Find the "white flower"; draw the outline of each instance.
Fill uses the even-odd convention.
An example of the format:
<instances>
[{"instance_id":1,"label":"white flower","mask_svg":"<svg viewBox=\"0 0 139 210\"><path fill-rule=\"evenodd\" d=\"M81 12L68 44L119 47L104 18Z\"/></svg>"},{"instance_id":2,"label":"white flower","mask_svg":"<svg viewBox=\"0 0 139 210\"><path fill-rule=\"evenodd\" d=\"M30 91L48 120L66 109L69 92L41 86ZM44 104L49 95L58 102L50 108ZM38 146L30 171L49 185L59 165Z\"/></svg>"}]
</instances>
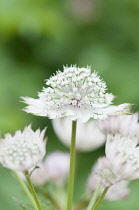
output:
<instances>
[{"instance_id":1,"label":"white flower","mask_svg":"<svg viewBox=\"0 0 139 210\"><path fill-rule=\"evenodd\" d=\"M130 190L128 186L129 182L124 180L119 182L111 186L110 187L106 195L105 194L105 199L112 201L121 200L125 199L129 196L130 192ZM101 179L96 172L97 170L98 164L96 164L95 167L93 167L92 171L88 178L87 183L87 191L91 196L93 192L94 193L98 186L101 182ZM100 195L104 189L104 186L101 186Z\"/></svg>"},{"instance_id":2,"label":"white flower","mask_svg":"<svg viewBox=\"0 0 139 210\"><path fill-rule=\"evenodd\" d=\"M128 136L132 137L135 136L139 137L139 122L138 124L139 115L138 113L134 113L133 115L113 116L109 116L107 120L103 121L104 120L98 120L98 125L103 133L107 135L109 133L113 134L114 136L117 132L118 133L122 136Z\"/></svg>"},{"instance_id":3,"label":"white flower","mask_svg":"<svg viewBox=\"0 0 139 210\"><path fill-rule=\"evenodd\" d=\"M35 99L27 97L21 97L28 106L22 110L35 115L50 117L48 118L53 119L65 116L69 116L73 120L79 119L83 122L87 122L91 118L98 119L106 119L108 115L116 115L123 114L130 111L126 109L131 105L129 104L125 104L118 106L111 106L113 98L115 97L111 94L106 93L106 83L100 79L96 72L91 73L91 69L89 67L85 68L77 68L76 66L64 67L64 72L58 71L56 75L52 76L46 83L48 87L44 88L42 92L38 94L39 99Z\"/></svg>"},{"instance_id":4,"label":"white flower","mask_svg":"<svg viewBox=\"0 0 139 210\"><path fill-rule=\"evenodd\" d=\"M29 126L25 128L23 132L17 130L14 136L10 135L12 134L7 134L5 135L5 139L1 139L0 144L0 162L3 166L12 170L24 172L36 166L43 158L45 154L46 150L45 148L46 144L46 139L44 139L45 129L44 129L41 133L39 129L34 132L31 128L30 124Z\"/></svg>"},{"instance_id":5,"label":"white flower","mask_svg":"<svg viewBox=\"0 0 139 210\"><path fill-rule=\"evenodd\" d=\"M50 181L52 181L56 183L57 185L61 185L65 183L66 177L67 179L69 169L70 157L68 153L66 153L57 151L48 155L45 160L44 163L41 163L37 166L39 166L39 168L34 170L34 171L31 175L31 179L34 184L37 185L42 185Z\"/></svg>"},{"instance_id":6,"label":"white flower","mask_svg":"<svg viewBox=\"0 0 139 210\"><path fill-rule=\"evenodd\" d=\"M97 125L97 123L95 120L91 120L86 123L82 123L78 122L77 125L76 144L76 150L81 151L89 151L94 150L104 144L105 140L105 136L100 130ZM71 139L70 135L71 135L72 124L70 119L68 118L58 118L60 119L55 119L52 121L53 127L56 133L60 140L61 141L65 144L70 147L70 143Z\"/></svg>"},{"instance_id":7,"label":"white flower","mask_svg":"<svg viewBox=\"0 0 139 210\"><path fill-rule=\"evenodd\" d=\"M104 156L103 158L99 158L98 164L98 168L97 172L100 177L102 182L104 186L110 186L115 183L122 180L131 180L138 179L139 177L139 147L135 147L137 146L137 138L133 137L132 138L128 136L127 137L123 137L118 134L114 135L116 136L110 135L109 134L106 143L106 151L105 149L106 155L106 159Z\"/></svg>"}]
</instances>

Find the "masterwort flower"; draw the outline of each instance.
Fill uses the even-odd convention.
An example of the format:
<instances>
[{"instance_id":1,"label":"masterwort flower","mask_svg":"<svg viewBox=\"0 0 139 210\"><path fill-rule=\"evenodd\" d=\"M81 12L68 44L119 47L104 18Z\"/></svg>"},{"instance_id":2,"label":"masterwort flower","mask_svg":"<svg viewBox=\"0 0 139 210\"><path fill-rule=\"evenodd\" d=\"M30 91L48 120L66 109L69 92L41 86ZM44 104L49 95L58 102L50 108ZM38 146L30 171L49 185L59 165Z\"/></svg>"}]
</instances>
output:
<instances>
[{"instance_id":1,"label":"masterwort flower","mask_svg":"<svg viewBox=\"0 0 139 210\"><path fill-rule=\"evenodd\" d=\"M116 134L120 134L122 136L128 136L133 137L135 136L139 138L139 121L138 123L139 118L139 114L138 112L131 115L113 116L109 116L107 120L103 121L103 120L98 119L98 125L103 133L106 135L109 133L114 135Z\"/></svg>"},{"instance_id":2,"label":"masterwort flower","mask_svg":"<svg viewBox=\"0 0 139 210\"><path fill-rule=\"evenodd\" d=\"M86 123L82 123L78 122L77 126L76 143L76 150L81 151L90 151L94 150L103 145L106 139L104 134L102 133L97 124L96 120L91 120ZM56 133L60 140L61 141L65 144L70 147L71 137L70 139L71 131L71 126L72 124L70 119L66 117L61 118L55 119L52 121L53 127Z\"/></svg>"},{"instance_id":3,"label":"masterwort flower","mask_svg":"<svg viewBox=\"0 0 139 210\"><path fill-rule=\"evenodd\" d=\"M44 139L44 137L46 129L42 131L39 130L39 129L34 132L31 128L31 125L30 125L26 127L22 133L20 130L16 131L15 135L13 136L10 134L6 134L4 139L1 139L0 144L0 162L3 166L12 170L23 172L24 172L36 166L43 158L45 154L46 150L45 148L46 144L46 139Z\"/></svg>"},{"instance_id":4,"label":"masterwort flower","mask_svg":"<svg viewBox=\"0 0 139 210\"><path fill-rule=\"evenodd\" d=\"M139 179L139 148L137 145L137 139L138 138L126 136L128 137L123 137L118 134L114 135L116 136L110 135L109 134L107 140L106 144L106 148L105 153L106 151L106 157L99 158L98 162L98 166L97 173L101 180L102 184L106 187L110 186L122 180L130 180Z\"/></svg>"},{"instance_id":5,"label":"masterwort flower","mask_svg":"<svg viewBox=\"0 0 139 210\"><path fill-rule=\"evenodd\" d=\"M120 181L111 186L110 187L106 195L105 194L105 199L112 201L122 200L128 198L130 193L130 190L128 186L129 182L130 181L121 180L123 181ZM98 166L98 164L94 165L96 166L93 166L92 170L88 178L87 183L86 189L88 194L91 195L95 192L98 186L101 182L101 177L96 173ZM104 187L102 184L99 194L103 193Z\"/></svg>"},{"instance_id":6,"label":"masterwort flower","mask_svg":"<svg viewBox=\"0 0 139 210\"><path fill-rule=\"evenodd\" d=\"M56 74L46 81L47 88L43 88L42 92L38 93L38 99L35 99L27 97L22 97L23 101L28 105L26 108L22 109L28 113L36 115L49 117L51 119L59 118L60 117L67 116L71 118L71 120L75 120L79 119L83 122L87 122L91 118L98 119L106 119L108 115L120 115L129 112L128 108L131 104L124 104L117 106L110 106L114 98L113 94L106 93L106 83L100 78L96 72L91 73L90 67L84 68L78 68L75 66L70 67L65 67L63 72L59 71L58 70Z\"/></svg>"},{"instance_id":7,"label":"masterwort flower","mask_svg":"<svg viewBox=\"0 0 139 210\"><path fill-rule=\"evenodd\" d=\"M39 168L35 169L31 175L31 179L34 184L37 185L43 185L48 182L51 181L52 181L58 185L60 185L64 184L67 177L68 176L69 168L70 157L68 153L60 152L61 151L56 151L54 152L49 154L44 161L39 164L38 163Z\"/></svg>"}]
</instances>

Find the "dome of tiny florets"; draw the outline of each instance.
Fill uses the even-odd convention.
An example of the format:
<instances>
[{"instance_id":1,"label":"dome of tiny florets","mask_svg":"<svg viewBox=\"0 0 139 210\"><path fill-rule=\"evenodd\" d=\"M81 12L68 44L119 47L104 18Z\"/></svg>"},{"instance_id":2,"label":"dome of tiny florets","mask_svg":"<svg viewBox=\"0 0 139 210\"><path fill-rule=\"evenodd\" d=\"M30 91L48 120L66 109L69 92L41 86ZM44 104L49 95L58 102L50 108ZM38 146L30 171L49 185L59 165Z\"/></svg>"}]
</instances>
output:
<instances>
[{"instance_id":1,"label":"dome of tiny florets","mask_svg":"<svg viewBox=\"0 0 139 210\"><path fill-rule=\"evenodd\" d=\"M119 115L124 113L124 109L130 105L128 104L124 104L121 106L111 106L114 96L110 93L106 93L107 87L105 82L98 76L97 72L91 72L90 67L85 68L81 68L74 66L69 67L64 67L63 72L57 71L55 75L51 76L46 82L47 87L43 88L42 92L38 93L38 99L34 99L27 97L21 97L28 106L23 109L25 111L36 115L49 117L51 119L67 116L72 120L76 120L78 119L82 122L87 122L91 118L98 119L106 119L108 115Z\"/></svg>"},{"instance_id":2,"label":"dome of tiny florets","mask_svg":"<svg viewBox=\"0 0 139 210\"><path fill-rule=\"evenodd\" d=\"M106 87L106 83L102 80L100 78L97 74L96 72L91 73L91 69L89 67L85 68L78 68L75 66L72 67L64 67L64 71L62 72L57 72L57 74L46 81L46 84L51 87L43 90L46 91L48 96L46 100L50 102L51 100L55 105L59 106L63 104L67 105L71 105L79 108L83 106L89 106L91 107L101 105L111 104L114 95L106 93L105 95Z\"/></svg>"}]
</instances>

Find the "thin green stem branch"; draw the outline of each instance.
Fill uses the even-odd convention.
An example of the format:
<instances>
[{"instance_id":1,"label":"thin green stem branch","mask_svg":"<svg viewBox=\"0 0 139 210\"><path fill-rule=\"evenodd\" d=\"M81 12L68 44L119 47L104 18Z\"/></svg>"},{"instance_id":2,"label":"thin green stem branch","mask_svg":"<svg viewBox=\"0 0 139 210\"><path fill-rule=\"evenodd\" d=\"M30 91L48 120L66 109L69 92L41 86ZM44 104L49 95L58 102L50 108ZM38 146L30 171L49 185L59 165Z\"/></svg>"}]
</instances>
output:
<instances>
[{"instance_id":1,"label":"thin green stem branch","mask_svg":"<svg viewBox=\"0 0 139 210\"><path fill-rule=\"evenodd\" d=\"M102 193L100 197L94 207L93 210L97 210L97 209L101 203L107 192L109 188L110 187L106 187Z\"/></svg>"},{"instance_id":2,"label":"thin green stem branch","mask_svg":"<svg viewBox=\"0 0 139 210\"><path fill-rule=\"evenodd\" d=\"M12 171L18 181L22 187L27 196L31 202L34 207L35 210L38 210L37 206L31 194L26 185L17 173L18 172Z\"/></svg>"},{"instance_id":3,"label":"thin green stem branch","mask_svg":"<svg viewBox=\"0 0 139 210\"><path fill-rule=\"evenodd\" d=\"M37 208L38 210L42 210L42 208L39 201L36 193L31 181L29 175L30 174L26 171L25 173L24 171L24 174L26 178L27 182L29 186L33 197L37 206Z\"/></svg>"},{"instance_id":4,"label":"thin green stem branch","mask_svg":"<svg viewBox=\"0 0 139 210\"><path fill-rule=\"evenodd\" d=\"M68 193L67 206L67 210L71 210L72 208L73 192L74 181L75 165L75 154L76 138L76 133L77 121L72 121L72 129L71 140L70 155L70 169L69 173L68 186Z\"/></svg>"},{"instance_id":5,"label":"thin green stem branch","mask_svg":"<svg viewBox=\"0 0 139 210\"><path fill-rule=\"evenodd\" d=\"M97 199L100 192L101 186L101 184L99 184L91 199L88 206L86 210L92 210L95 204Z\"/></svg>"}]
</instances>

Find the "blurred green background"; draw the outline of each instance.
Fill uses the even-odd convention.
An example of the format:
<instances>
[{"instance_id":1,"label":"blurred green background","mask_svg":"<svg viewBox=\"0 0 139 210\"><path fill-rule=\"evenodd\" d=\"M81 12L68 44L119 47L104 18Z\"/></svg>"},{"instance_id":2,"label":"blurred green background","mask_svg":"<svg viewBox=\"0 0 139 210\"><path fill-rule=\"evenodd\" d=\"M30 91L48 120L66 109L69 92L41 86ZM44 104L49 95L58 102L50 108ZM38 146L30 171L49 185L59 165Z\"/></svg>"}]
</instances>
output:
<instances>
[{"instance_id":1,"label":"blurred green background","mask_svg":"<svg viewBox=\"0 0 139 210\"><path fill-rule=\"evenodd\" d=\"M98 71L100 76L107 82L109 92L113 92L117 97L115 104L128 102L134 104L139 104L139 84L138 80L139 76L139 1L135 0L65 0L0 0L0 94L1 98L0 109L0 128L2 137L7 132L13 133L18 129L22 129L27 124L32 123L33 128L48 126L47 135L49 139L47 146L47 153L55 150L60 150L69 151L66 147L60 143L53 132L50 120L46 118L33 116L22 111L24 105L20 103L20 96L24 96L37 97L37 92L41 90L44 85L44 79L48 78L59 69L62 70L63 65L77 64L79 67L84 66L91 65L93 70ZM14 198L27 201L20 187L15 179L8 170L0 167L0 210L17 210L21 208L15 206ZM94 152L78 154L78 167L76 172L75 191L75 200L79 199L83 193L85 186L85 181L96 158L104 153L104 148L101 148ZM132 192L129 200L119 202L105 202L101 205L100 209L114 210L121 209L131 210L132 207L135 210L139 209L139 204L138 200L139 194L139 181L131 183ZM137 105L133 109L137 111L139 106Z\"/></svg>"}]
</instances>

